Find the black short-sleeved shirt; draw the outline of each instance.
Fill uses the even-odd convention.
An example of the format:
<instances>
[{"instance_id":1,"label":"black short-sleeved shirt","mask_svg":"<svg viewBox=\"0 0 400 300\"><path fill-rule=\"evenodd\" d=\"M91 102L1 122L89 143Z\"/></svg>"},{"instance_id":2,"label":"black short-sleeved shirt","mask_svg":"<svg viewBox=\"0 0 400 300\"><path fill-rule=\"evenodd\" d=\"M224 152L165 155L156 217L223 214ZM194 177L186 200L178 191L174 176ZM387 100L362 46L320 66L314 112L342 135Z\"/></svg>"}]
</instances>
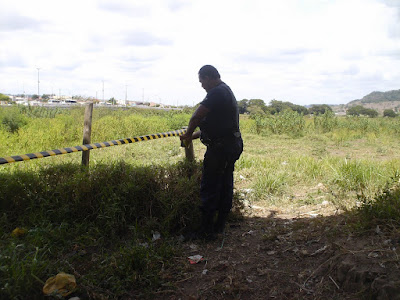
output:
<instances>
[{"instance_id":1,"label":"black short-sleeved shirt","mask_svg":"<svg viewBox=\"0 0 400 300\"><path fill-rule=\"evenodd\" d=\"M199 126L202 132L212 139L230 136L236 132L239 132L239 116L236 98L230 88L223 81L222 83L208 91L207 95L204 100L200 103L210 110Z\"/></svg>"}]
</instances>

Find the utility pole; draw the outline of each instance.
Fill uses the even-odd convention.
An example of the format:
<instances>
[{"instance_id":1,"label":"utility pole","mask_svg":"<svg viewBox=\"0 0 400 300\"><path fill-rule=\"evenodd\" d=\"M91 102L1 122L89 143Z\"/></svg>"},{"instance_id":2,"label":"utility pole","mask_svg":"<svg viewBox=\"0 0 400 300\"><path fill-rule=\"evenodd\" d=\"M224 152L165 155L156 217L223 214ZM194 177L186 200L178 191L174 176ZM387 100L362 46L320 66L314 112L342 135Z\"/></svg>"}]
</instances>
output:
<instances>
[{"instance_id":1,"label":"utility pole","mask_svg":"<svg viewBox=\"0 0 400 300\"><path fill-rule=\"evenodd\" d=\"M104 99L104 79L102 82L102 96L103 104L105 100Z\"/></svg>"},{"instance_id":2,"label":"utility pole","mask_svg":"<svg viewBox=\"0 0 400 300\"><path fill-rule=\"evenodd\" d=\"M125 107L127 104L127 85L126 83L125 88L126 88L125 93Z\"/></svg>"},{"instance_id":3,"label":"utility pole","mask_svg":"<svg viewBox=\"0 0 400 300\"><path fill-rule=\"evenodd\" d=\"M40 83L39 78L39 72L40 68L37 68L38 72L38 97L40 101L40 96L39 87Z\"/></svg>"}]
</instances>

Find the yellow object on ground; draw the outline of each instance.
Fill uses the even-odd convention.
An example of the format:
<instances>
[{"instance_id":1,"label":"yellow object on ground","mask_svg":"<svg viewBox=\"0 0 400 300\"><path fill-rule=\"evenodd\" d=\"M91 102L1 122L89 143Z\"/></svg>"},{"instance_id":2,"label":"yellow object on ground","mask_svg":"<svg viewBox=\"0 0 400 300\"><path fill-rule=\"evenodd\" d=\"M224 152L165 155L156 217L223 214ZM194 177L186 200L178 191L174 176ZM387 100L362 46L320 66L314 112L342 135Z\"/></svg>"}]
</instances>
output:
<instances>
[{"instance_id":1,"label":"yellow object on ground","mask_svg":"<svg viewBox=\"0 0 400 300\"><path fill-rule=\"evenodd\" d=\"M74 276L70 274L67 274L63 272L61 272L55 276L49 278L46 282L43 288L43 293L46 295L59 294L64 297L70 294L75 290L76 286L76 281Z\"/></svg>"},{"instance_id":2,"label":"yellow object on ground","mask_svg":"<svg viewBox=\"0 0 400 300\"><path fill-rule=\"evenodd\" d=\"M19 237L25 235L27 231L26 229L17 227L18 228L16 228L12 231L11 236L15 237Z\"/></svg>"}]
</instances>

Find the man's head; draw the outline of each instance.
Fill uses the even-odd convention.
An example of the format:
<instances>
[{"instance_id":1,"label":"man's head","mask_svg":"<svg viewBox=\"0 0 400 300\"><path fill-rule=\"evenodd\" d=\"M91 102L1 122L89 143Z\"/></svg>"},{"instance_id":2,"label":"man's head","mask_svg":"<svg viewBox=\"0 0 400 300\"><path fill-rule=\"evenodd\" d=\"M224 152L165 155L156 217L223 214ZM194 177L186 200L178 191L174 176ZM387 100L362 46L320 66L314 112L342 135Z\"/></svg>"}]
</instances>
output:
<instances>
[{"instance_id":1,"label":"man's head","mask_svg":"<svg viewBox=\"0 0 400 300\"><path fill-rule=\"evenodd\" d=\"M211 89L216 86L221 82L220 75L217 69L214 67L210 65L205 65L200 69L198 73L199 77L199 81L201 82L202 86L207 92Z\"/></svg>"}]
</instances>

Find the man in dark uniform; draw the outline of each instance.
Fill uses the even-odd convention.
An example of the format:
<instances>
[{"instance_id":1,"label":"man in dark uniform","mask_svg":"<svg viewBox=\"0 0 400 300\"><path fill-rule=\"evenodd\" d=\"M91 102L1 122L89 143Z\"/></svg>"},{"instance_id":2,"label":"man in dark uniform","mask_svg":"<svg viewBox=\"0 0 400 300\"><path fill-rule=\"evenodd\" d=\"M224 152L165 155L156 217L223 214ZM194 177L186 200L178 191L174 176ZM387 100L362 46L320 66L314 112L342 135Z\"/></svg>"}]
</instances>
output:
<instances>
[{"instance_id":1,"label":"man in dark uniform","mask_svg":"<svg viewBox=\"0 0 400 300\"><path fill-rule=\"evenodd\" d=\"M186 133L180 137L182 141L190 142L192 139L200 137L201 141L208 147L204 157L200 192L201 200L202 223L200 229L194 238L215 239L215 233L223 233L227 217L232 207L233 189L233 178L234 164L239 158L243 150L243 143L239 128L239 116L237 102L233 93L229 87L220 79L220 75L216 68L210 65L205 65L199 71L199 80L203 88L207 91L207 95L193 114L189 122L188 128ZM218 212L217 220L214 225L214 214ZM201 131L193 132L199 126Z\"/></svg>"}]
</instances>

